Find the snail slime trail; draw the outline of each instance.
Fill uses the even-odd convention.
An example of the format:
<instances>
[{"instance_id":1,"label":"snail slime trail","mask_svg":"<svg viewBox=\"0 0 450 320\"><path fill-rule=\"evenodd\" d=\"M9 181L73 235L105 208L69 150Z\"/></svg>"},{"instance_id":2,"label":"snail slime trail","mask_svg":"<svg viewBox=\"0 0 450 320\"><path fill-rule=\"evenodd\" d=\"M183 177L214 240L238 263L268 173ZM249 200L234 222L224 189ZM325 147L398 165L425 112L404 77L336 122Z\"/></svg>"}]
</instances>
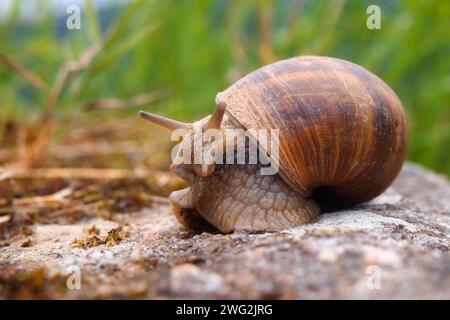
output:
<instances>
[{"instance_id":1,"label":"snail slime trail","mask_svg":"<svg viewBox=\"0 0 450 320\"><path fill-rule=\"evenodd\" d=\"M368 201L385 191L397 176L405 160L408 141L408 128L402 103L393 90L377 76L360 66L337 58L314 56L300 56L269 64L247 75L216 95L216 108L211 115L192 123L185 123L144 112L139 113L143 118L171 130L184 129L177 138L182 138L178 149L172 153L173 162L170 169L188 184L187 188L173 192L169 199L176 218L186 228L195 231L197 226L210 226L224 233L235 232L258 232L284 230L308 223L332 206L346 207ZM250 157L250 145L262 146L257 163L228 163L226 155ZM239 142L226 136L227 129L243 130L242 136L253 143L245 145L243 155ZM278 145L266 144L265 137L258 134L259 128L271 133L278 129ZM269 169L275 169L273 174L262 174L268 163L262 162L264 151L271 161Z\"/></svg>"}]
</instances>

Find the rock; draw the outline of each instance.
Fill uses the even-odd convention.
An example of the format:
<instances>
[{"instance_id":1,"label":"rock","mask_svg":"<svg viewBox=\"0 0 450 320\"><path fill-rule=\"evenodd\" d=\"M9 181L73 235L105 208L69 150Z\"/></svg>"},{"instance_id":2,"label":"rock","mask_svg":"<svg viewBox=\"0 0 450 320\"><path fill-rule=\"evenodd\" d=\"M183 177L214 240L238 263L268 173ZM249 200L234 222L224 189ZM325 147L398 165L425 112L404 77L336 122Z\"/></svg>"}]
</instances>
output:
<instances>
[{"instance_id":1,"label":"rock","mask_svg":"<svg viewBox=\"0 0 450 320\"><path fill-rule=\"evenodd\" d=\"M370 202L344 211L324 214L312 223L282 232L259 234L236 233L228 235L205 233L194 235L183 230L172 215L169 207L163 204L136 213L120 214L121 223L128 223L126 240L109 247L102 245L84 249L71 247L71 242L84 234L89 227L95 224L103 233L117 227L120 223L96 218L71 225L33 225L30 237L33 247L20 247L23 240L11 241L8 246L0 247L0 298L18 297L21 282L14 278L15 272L32 272L37 269L45 269L47 281L32 292L36 296L55 298L242 298L258 299L275 298L291 299L316 298L350 299L354 298L371 299L450 299L450 183L444 178L413 164L407 164L393 185L382 195ZM51 279L74 280L78 276L81 283L79 290L53 285Z\"/></svg>"},{"instance_id":2,"label":"rock","mask_svg":"<svg viewBox=\"0 0 450 320\"><path fill-rule=\"evenodd\" d=\"M172 295L191 295L193 294L197 297L203 298L220 297L225 297L230 291L229 287L220 275L210 271L201 268L189 263L185 263L174 267L170 270L169 281L169 290ZM189 286L185 285L189 282Z\"/></svg>"}]
</instances>

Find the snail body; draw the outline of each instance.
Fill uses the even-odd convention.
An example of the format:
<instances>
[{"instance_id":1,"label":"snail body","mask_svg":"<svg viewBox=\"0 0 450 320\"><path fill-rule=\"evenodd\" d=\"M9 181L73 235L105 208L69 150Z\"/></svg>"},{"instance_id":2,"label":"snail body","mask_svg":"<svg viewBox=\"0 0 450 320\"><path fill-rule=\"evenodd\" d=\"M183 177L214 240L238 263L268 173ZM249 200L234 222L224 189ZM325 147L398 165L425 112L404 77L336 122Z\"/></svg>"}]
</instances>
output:
<instances>
[{"instance_id":1,"label":"snail body","mask_svg":"<svg viewBox=\"0 0 450 320\"><path fill-rule=\"evenodd\" d=\"M402 104L392 89L379 78L363 68L350 62L329 57L301 56L270 64L247 75L216 96L217 109L212 115L194 123L204 129L215 128L223 132L228 128L240 128L252 133L251 129L279 129L279 169L276 175L260 175L261 164L192 164L172 165L171 169L190 184L189 188L174 192L170 197L173 210L180 222L189 228L194 228L200 222L205 220L222 232L243 231L251 232L287 229L310 221L321 212L321 208L331 206L348 206L368 201L380 194L389 186L398 174L405 160L408 136L406 119ZM191 131L194 126L177 122L147 113L141 113L144 118L172 128L183 126ZM212 141L200 141L204 145L211 147ZM192 140L194 136L190 135L183 140ZM259 140L257 136L252 136L253 141ZM266 150L270 156L272 150Z\"/></svg>"}]
</instances>

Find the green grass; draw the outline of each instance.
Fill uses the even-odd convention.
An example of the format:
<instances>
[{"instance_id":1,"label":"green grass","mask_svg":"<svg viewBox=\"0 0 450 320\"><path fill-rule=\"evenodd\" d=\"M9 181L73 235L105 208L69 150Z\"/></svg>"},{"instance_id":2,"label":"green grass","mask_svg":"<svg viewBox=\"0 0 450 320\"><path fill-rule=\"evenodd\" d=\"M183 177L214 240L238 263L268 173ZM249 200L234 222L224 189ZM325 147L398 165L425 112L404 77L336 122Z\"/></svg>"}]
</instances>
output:
<instances>
[{"instance_id":1,"label":"green grass","mask_svg":"<svg viewBox=\"0 0 450 320\"><path fill-rule=\"evenodd\" d=\"M290 0L272 1L250 0L245 1L193 0L133 1L124 8L115 10L112 21L104 23L88 0L83 14L82 29L67 32L64 37L57 37L57 29L66 25L64 20L58 21L52 16L49 4L41 1L40 6L45 18L36 24L25 23L17 18L22 1L16 1L6 20L0 23L0 50L41 77L52 87L59 68L66 61L78 58L86 48L99 39L110 24L116 24L117 31L87 70L82 72L66 85L56 107L57 115L63 115L78 108L83 102L106 97L127 98L151 91L169 90L171 95L152 104L151 109L184 120L193 120L209 113L214 107L214 94L224 89L234 80L260 66L275 60L303 54L329 55L352 61L365 67L384 79L399 94L408 114L411 135L410 139L409 158L450 176L450 1L358 1L302 1ZM10 116L21 119L31 112L39 114L45 109L46 94L30 86L23 78L0 65L0 129ZM382 12L382 30L366 29L367 7L371 4L378 4ZM138 108L129 108L125 110L113 112L116 116L133 115Z\"/></svg>"}]
</instances>

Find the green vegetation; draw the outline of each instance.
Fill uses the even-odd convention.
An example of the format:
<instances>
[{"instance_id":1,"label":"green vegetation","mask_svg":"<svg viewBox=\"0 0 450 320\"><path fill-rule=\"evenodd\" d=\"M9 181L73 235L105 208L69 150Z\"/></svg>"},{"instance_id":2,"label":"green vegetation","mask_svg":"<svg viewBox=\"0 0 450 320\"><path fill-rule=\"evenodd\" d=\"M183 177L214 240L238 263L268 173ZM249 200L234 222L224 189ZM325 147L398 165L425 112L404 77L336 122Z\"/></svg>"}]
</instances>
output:
<instances>
[{"instance_id":1,"label":"green vegetation","mask_svg":"<svg viewBox=\"0 0 450 320\"><path fill-rule=\"evenodd\" d=\"M151 104L151 109L182 120L193 120L213 110L215 94L246 73L275 60L303 54L330 55L355 62L374 72L392 86L403 102L408 114L411 132L409 158L450 176L450 1L355 1L313 1L293 0L271 1L171 0L131 1L123 7L109 8L106 15L95 11L88 0L82 14L82 30L65 30L65 18L55 19L49 2L39 1L39 15L43 17L36 22L24 21L18 16L24 2L17 0L0 24L0 53L23 66L43 80L46 84L32 86L23 76L0 63L0 134L10 119L23 120L29 114L43 115L46 107L57 117L76 111L89 101L106 98L127 99L148 93L161 94L161 98ZM107 39L93 57L92 63L74 73L70 73L52 108L48 92L57 92L58 72L67 61L79 59L84 51L102 38ZM371 4L379 5L382 13L381 30L370 30L366 27L367 7ZM139 106L109 111L102 111L102 115L133 117Z\"/></svg>"}]
</instances>

